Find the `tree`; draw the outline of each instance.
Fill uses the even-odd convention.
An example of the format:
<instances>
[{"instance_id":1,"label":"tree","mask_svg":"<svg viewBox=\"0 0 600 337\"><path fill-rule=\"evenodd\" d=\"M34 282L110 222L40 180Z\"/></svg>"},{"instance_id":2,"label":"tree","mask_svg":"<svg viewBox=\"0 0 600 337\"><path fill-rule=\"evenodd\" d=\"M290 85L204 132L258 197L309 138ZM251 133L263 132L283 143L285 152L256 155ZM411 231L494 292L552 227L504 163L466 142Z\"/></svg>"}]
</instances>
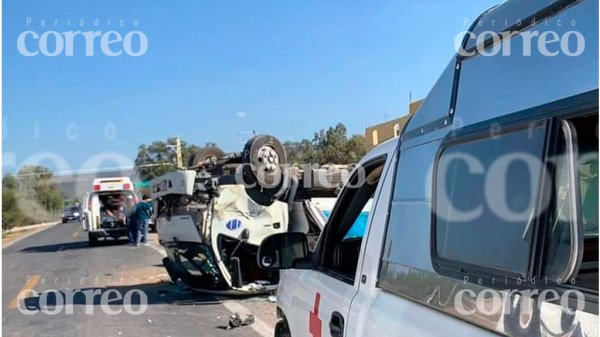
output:
<instances>
[{"instance_id":1,"label":"tree","mask_svg":"<svg viewBox=\"0 0 600 337\"><path fill-rule=\"evenodd\" d=\"M315 133L312 141L305 139L299 142L285 142L284 145L288 154L288 158L291 163L300 164L306 163L323 164L331 163L342 164L356 163L366 154L364 137L360 135L353 135L349 140L347 134L347 129L344 124L338 123L336 126L321 130Z\"/></svg>"},{"instance_id":2,"label":"tree","mask_svg":"<svg viewBox=\"0 0 600 337\"><path fill-rule=\"evenodd\" d=\"M27 196L32 198L42 205L45 210L51 212L57 212L61 210L64 205L64 200L57 185L53 180L53 172L45 167L37 165L30 165L21 168L18 173L20 190Z\"/></svg>"},{"instance_id":3,"label":"tree","mask_svg":"<svg viewBox=\"0 0 600 337\"><path fill-rule=\"evenodd\" d=\"M365 140L363 135L354 135L346 142L346 148L345 152L347 155L346 163L354 163L358 162L361 158L365 156L366 152L365 144Z\"/></svg>"},{"instance_id":4,"label":"tree","mask_svg":"<svg viewBox=\"0 0 600 337\"><path fill-rule=\"evenodd\" d=\"M176 169L176 151L175 147L177 142L177 138L173 137L163 141L155 141L149 144L141 144L138 148L137 155L135 161L135 168L137 172L143 180L150 180L154 178ZM182 140L180 140L184 167L199 149L198 145L190 144Z\"/></svg>"},{"instance_id":5,"label":"tree","mask_svg":"<svg viewBox=\"0 0 600 337\"><path fill-rule=\"evenodd\" d=\"M31 221L27 221L27 217L25 213L18 207L18 203L16 193L14 189L3 188L2 193L2 227L4 230L9 229L13 227L27 224Z\"/></svg>"},{"instance_id":6,"label":"tree","mask_svg":"<svg viewBox=\"0 0 600 337\"><path fill-rule=\"evenodd\" d=\"M2 211L3 220L2 223L4 229L41 222L56 220L64 204L64 200L57 185L53 180L53 172L47 168L40 166L24 166L19 171L16 177L8 174L3 177L2 183L3 189L2 194L3 198Z\"/></svg>"},{"instance_id":7,"label":"tree","mask_svg":"<svg viewBox=\"0 0 600 337\"><path fill-rule=\"evenodd\" d=\"M315 151L314 146L310 140L304 139L299 142L286 141L283 145L286 150L289 162L295 164L309 163L313 162L314 152Z\"/></svg>"},{"instance_id":8,"label":"tree","mask_svg":"<svg viewBox=\"0 0 600 337\"><path fill-rule=\"evenodd\" d=\"M17 178L12 175L13 174L8 173L3 177L2 181L2 185L3 189L17 189L19 185Z\"/></svg>"}]
</instances>

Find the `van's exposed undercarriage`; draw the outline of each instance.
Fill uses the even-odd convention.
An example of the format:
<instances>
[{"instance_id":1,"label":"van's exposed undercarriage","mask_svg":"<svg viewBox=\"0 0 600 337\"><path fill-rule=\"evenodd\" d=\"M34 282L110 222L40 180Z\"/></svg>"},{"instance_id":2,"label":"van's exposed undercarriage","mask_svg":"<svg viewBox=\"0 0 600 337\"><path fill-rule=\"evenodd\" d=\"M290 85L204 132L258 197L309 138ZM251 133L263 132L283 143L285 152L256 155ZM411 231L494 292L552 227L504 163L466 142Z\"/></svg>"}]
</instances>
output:
<instances>
[{"instance_id":1,"label":"van's exposed undercarriage","mask_svg":"<svg viewBox=\"0 0 600 337\"><path fill-rule=\"evenodd\" d=\"M274 290L279 280L279 273L260 269L257 262L258 247L265 238L276 233L290 231L307 233L315 243L326 221L320 209L313 200L333 200L351 166L333 166L316 169L289 168L286 164L286 153L278 140L270 136L257 136L247 143L243 152L226 154L215 148L201 149L192 160L188 169L168 173L153 180L152 189L157 211L157 226L161 244L167 249L167 256L163 262L173 281L180 279L193 289L220 293L259 293Z\"/></svg>"}]
</instances>

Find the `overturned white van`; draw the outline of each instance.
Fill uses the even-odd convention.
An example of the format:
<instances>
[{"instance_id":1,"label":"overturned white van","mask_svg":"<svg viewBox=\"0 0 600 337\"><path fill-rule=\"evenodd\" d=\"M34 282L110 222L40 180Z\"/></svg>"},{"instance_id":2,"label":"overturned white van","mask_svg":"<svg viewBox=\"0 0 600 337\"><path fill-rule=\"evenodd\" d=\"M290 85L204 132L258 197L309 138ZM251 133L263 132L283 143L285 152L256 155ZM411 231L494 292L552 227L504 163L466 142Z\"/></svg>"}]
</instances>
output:
<instances>
[{"instance_id":1,"label":"overturned white van","mask_svg":"<svg viewBox=\"0 0 600 337\"><path fill-rule=\"evenodd\" d=\"M152 198L155 202L156 219L160 242L166 249L168 256L162 261L173 281L180 279L193 289L215 293L242 294L267 292L276 288L279 280L279 272L259 268L256 255L258 247L265 238L273 234L291 231L306 233L314 245L324 225L328 209L333 203L326 200L334 198L342 183L344 173L349 173L350 165L307 170L287 167L286 155L283 147L276 138L264 135L249 140L243 152L226 154L215 148L201 149L192 160L188 169L171 172L152 180ZM290 218L294 218L294 226L290 226Z\"/></svg>"}]
</instances>

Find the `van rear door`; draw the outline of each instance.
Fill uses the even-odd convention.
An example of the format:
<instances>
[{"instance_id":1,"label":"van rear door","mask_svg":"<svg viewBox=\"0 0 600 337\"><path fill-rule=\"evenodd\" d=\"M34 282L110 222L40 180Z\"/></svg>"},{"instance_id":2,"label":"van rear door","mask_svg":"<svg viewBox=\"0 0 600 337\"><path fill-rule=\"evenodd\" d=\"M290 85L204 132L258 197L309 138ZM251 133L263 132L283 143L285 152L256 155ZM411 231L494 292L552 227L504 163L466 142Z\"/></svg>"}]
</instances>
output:
<instances>
[{"instance_id":1,"label":"van rear door","mask_svg":"<svg viewBox=\"0 0 600 337\"><path fill-rule=\"evenodd\" d=\"M88 230L91 231L97 230L100 226L100 210L101 206L98 194L94 193L92 193L89 197L90 213L88 225Z\"/></svg>"},{"instance_id":2,"label":"van rear door","mask_svg":"<svg viewBox=\"0 0 600 337\"><path fill-rule=\"evenodd\" d=\"M82 222L82 226L84 231L88 231L89 227L89 223L91 215L90 210L89 204L89 200L90 194L86 192L83 199L82 212L83 215L81 220Z\"/></svg>"}]
</instances>

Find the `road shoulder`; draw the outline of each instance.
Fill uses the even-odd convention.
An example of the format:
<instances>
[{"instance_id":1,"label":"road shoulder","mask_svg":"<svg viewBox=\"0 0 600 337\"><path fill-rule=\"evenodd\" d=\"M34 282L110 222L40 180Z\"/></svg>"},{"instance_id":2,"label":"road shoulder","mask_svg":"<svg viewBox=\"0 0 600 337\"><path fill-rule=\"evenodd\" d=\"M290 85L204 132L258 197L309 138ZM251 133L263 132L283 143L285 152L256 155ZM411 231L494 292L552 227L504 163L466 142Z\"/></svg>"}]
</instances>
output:
<instances>
[{"instance_id":1,"label":"road shoulder","mask_svg":"<svg viewBox=\"0 0 600 337\"><path fill-rule=\"evenodd\" d=\"M7 248L16 243L24 239L60 224L60 222L53 222L49 223L45 223L36 225L28 226L7 232L2 234L2 249Z\"/></svg>"}]
</instances>

